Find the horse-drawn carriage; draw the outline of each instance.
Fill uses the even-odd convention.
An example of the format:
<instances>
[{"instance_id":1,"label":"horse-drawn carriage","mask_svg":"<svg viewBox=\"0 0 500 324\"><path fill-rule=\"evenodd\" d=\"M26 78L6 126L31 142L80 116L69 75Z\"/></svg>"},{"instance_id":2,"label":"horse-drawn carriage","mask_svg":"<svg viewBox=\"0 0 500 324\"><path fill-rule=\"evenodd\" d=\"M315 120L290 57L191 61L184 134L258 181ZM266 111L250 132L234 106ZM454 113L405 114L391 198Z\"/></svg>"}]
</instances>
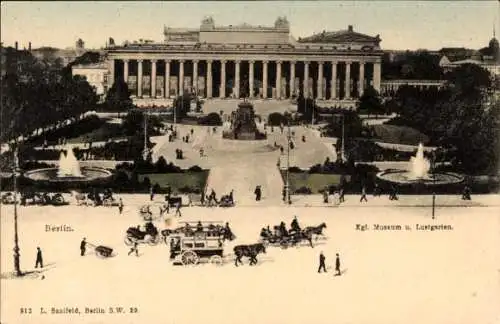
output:
<instances>
[{"instance_id":1,"label":"horse-drawn carriage","mask_svg":"<svg viewBox=\"0 0 500 324\"><path fill-rule=\"evenodd\" d=\"M124 241L126 245L130 246L135 243L145 243L150 245L154 245L158 244L160 236L158 230L154 225L154 224L150 222L146 222L144 231L140 230L140 226L136 227L131 227L127 229L126 234Z\"/></svg>"},{"instance_id":2,"label":"horse-drawn carriage","mask_svg":"<svg viewBox=\"0 0 500 324\"><path fill-rule=\"evenodd\" d=\"M170 258L174 264L191 265L195 265L199 263L201 259L206 260L215 265L222 265L224 253L222 237L218 236L210 236L205 232L197 232L192 236L187 236L182 233L173 234L169 236L170 254Z\"/></svg>"},{"instance_id":3,"label":"horse-drawn carriage","mask_svg":"<svg viewBox=\"0 0 500 324\"><path fill-rule=\"evenodd\" d=\"M262 228L260 235L261 241L264 243L275 246L279 246L284 249L285 249L291 246L296 246L303 241L307 241L312 248L313 246L312 239L313 241L313 235L317 237L324 234L322 232L326 225L327 224L323 223L318 226L309 226L302 229L298 226L296 219L295 219L290 230L287 230L284 222L281 222L281 224L273 227L274 231L270 230L269 226L266 228Z\"/></svg>"},{"instance_id":4,"label":"horse-drawn carriage","mask_svg":"<svg viewBox=\"0 0 500 324\"><path fill-rule=\"evenodd\" d=\"M95 190L88 193L87 194L74 191L71 192L72 196L75 198L77 206L94 206L92 207L100 206L111 207L119 205L119 201L113 197L111 189L105 189L102 193Z\"/></svg>"},{"instance_id":5,"label":"horse-drawn carriage","mask_svg":"<svg viewBox=\"0 0 500 324\"><path fill-rule=\"evenodd\" d=\"M40 193L38 192L26 191L21 193L20 201L21 205L42 205L47 206L45 205L60 206L69 204L64 200L64 198L61 193L50 193L44 192Z\"/></svg>"}]
</instances>

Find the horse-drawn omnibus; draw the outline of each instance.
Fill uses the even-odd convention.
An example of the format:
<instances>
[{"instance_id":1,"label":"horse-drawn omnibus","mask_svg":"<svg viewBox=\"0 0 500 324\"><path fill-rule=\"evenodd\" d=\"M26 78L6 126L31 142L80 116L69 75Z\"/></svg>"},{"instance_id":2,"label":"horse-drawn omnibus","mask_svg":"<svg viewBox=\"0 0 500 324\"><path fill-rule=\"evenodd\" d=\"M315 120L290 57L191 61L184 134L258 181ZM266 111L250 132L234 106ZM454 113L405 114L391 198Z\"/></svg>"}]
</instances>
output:
<instances>
[{"instance_id":1,"label":"horse-drawn omnibus","mask_svg":"<svg viewBox=\"0 0 500 324\"><path fill-rule=\"evenodd\" d=\"M193 233L193 235L187 235L184 233L174 233L168 236L170 251L170 258L174 264L191 265L195 265L199 263L201 259L207 260L214 265L221 265L223 262L224 251L223 250L223 235L215 236L211 235L207 232L203 231L198 231Z\"/></svg>"}]
</instances>

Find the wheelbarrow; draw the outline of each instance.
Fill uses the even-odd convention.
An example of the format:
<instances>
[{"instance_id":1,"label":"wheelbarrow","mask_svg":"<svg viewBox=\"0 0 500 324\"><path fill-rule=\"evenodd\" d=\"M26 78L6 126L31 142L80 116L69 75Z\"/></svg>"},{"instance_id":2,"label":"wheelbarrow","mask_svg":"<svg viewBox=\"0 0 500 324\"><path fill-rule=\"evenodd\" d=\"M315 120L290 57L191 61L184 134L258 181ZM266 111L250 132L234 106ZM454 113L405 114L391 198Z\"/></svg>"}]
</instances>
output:
<instances>
[{"instance_id":1,"label":"wheelbarrow","mask_svg":"<svg viewBox=\"0 0 500 324\"><path fill-rule=\"evenodd\" d=\"M107 258L112 256L113 249L112 248L101 245L97 246L93 244L89 243L86 244L90 246L91 247L93 247L97 256L103 258Z\"/></svg>"}]
</instances>

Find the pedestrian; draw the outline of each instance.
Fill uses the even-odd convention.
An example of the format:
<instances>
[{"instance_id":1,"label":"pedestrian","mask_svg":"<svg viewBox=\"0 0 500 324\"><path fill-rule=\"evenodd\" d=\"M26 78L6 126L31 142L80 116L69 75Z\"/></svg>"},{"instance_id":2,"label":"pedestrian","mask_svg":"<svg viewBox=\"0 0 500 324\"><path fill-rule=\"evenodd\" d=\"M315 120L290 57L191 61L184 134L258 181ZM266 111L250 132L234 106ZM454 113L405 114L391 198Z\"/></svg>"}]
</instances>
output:
<instances>
[{"instance_id":1,"label":"pedestrian","mask_svg":"<svg viewBox=\"0 0 500 324\"><path fill-rule=\"evenodd\" d=\"M323 201L324 203L328 203L329 201L329 189L326 185L323 191Z\"/></svg>"},{"instance_id":2,"label":"pedestrian","mask_svg":"<svg viewBox=\"0 0 500 324\"><path fill-rule=\"evenodd\" d=\"M262 192L261 187L260 185L257 185L254 192L256 201L260 201L261 199Z\"/></svg>"},{"instance_id":3,"label":"pedestrian","mask_svg":"<svg viewBox=\"0 0 500 324\"><path fill-rule=\"evenodd\" d=\"M342 186L339 191L339 198L338 200L339 204L345 201L344 196L345 194L344 189Z\"/></svg>"},{"instance_id":4,"label":"pedestrian","mask_svg":"<svg viewBox=\"0 0 500 324\"><path fill-rule=\"evenodd\" d=\"M84 256L86 251L86 244L87 246L86 238L84 237L81 242L80 247L81 256Z\"/></svg>"},{"instance_id":5,"label":"pedestrian","mask_svg":"<svg viewBox=\"0 0 500 324\"><path fill-rule=\"evenodd\" d=\"M182 215L180 210L181 208L181 202L177 202L176 205L175 217L176 216L181 217Z\"/></svg>"},{"instance_id":6,"label":"pedestrian","mask_svg":"<svg viewBox=\"0 0 500 324\"><path fill-rule=\"evenodd\" d=\"M335 271L336 271L335 276L339 276L341 275L340 266L340 258L338 253L336 254Z\"/></svg>"},{"instance_id":7,"label":"pedestrian","mask_svg":"<svg viewBox=\"0 0 500 324\"><path fill-rule=\"evenodd\" d=\"M327 272L325 263L325 259L326 259L323 253L321 250L319 258L319 262L318 273L321 273L321 269L322 270L325 272Z\"/></svg>"},{"instance_id":8,"label":"pedestrian","mask_svg":"<svg viewBox=\"0 0 500 324\"><path fill-rule=\"evenodd\" d=\"M40 268L43 268L43 263L42 252L40 248L41 247L37 247L37 251L36 260L35 268L38 268L38 265L40 265Z\"/></svg>"},{"instance_id":9,"label":"pedestrian","mask_svg":"<svg viewBox=\"0 0 500 324\"><path fill-rule=\"evenodd\" d=\"M153 201L154 197L154 190L153 186L150 186L150 201Z\"/></svg>"},{"instance_id":10,"label":"pedestrian","mask_svg":"<svg viewBox=\"0 0 500 324\"><path fill-rule=\"evenodd\" d=\"M282 198L283 202L286 202L287 190L286 186L284 186L282 192Z\"/></svg>"},{"instance_id":11,"label":"pedestrian","mask_svg":"<svg viewBox=\"0 0 500 324\"><path fill-rule=\"evenodd\" d=\"M138 245L137 241L134 241L133 245L128 253L128 255L132 254L134 251L137 257L138 255Z\"/></svg>"},{"instance_id":12,"label":"pedestrian","mask_svg":"<svg viewBox=\"0 0 500 324\"><path fill-rule=\"evenodd\" d=\"M361 191L361 195L360 202L364 201L367 202L366 192L366 188L365 185L363 185Z\"/></svg>"},{"instance_id":13,"label":"pedestrian","mask_svg":"<svg viewBox=\"0 0 500 324\"><path fill-rule=\"evenodd\" d=\"M120 196L118 206L120 216L122 214L124 206L122 198Z\"/></svg>"},{"instance_id":14,"label":"pedestrian","mask_svg":"<svg viewBox=\"0 0 500 324\"><path fill-rule=\"evenodd\" d=\"M190 131L191 135L195 134L194 133L194 129L192 127Z\"/></svg>"},{"instance_id":15,"label":"pedestrian","mask_svg":"<svg viewBox=\"0 0 500 324\"><path fill-rule=\"evenodd\" d=\"M462 196L462 200L471 200L471 191L469 186L467 185L466 184L463 190Z\"/></svg>"}]
</instances>

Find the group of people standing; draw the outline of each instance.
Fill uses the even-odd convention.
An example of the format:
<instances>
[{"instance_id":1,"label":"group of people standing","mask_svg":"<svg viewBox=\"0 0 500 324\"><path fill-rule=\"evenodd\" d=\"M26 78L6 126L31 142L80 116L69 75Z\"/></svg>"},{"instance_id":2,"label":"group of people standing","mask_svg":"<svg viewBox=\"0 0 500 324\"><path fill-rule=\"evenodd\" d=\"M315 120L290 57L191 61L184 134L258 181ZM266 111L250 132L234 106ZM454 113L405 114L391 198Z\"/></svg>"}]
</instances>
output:
<instances>
[{"instance_id":1,"label":"group of people standing","mask_svg":"<svg viewBox=\"0 0 500 324\"><path fill-rule=\"evenodd\" d=\"M323 251L321 251L319 257L319 262L318 273L321 273L322 271L326 273L327 272L326 263L326 258L323 253ZM335 266L335 276L340 276L342 273L340 268L341 266L339 253L336 253Z\"/></svg>"}]
</instances>

